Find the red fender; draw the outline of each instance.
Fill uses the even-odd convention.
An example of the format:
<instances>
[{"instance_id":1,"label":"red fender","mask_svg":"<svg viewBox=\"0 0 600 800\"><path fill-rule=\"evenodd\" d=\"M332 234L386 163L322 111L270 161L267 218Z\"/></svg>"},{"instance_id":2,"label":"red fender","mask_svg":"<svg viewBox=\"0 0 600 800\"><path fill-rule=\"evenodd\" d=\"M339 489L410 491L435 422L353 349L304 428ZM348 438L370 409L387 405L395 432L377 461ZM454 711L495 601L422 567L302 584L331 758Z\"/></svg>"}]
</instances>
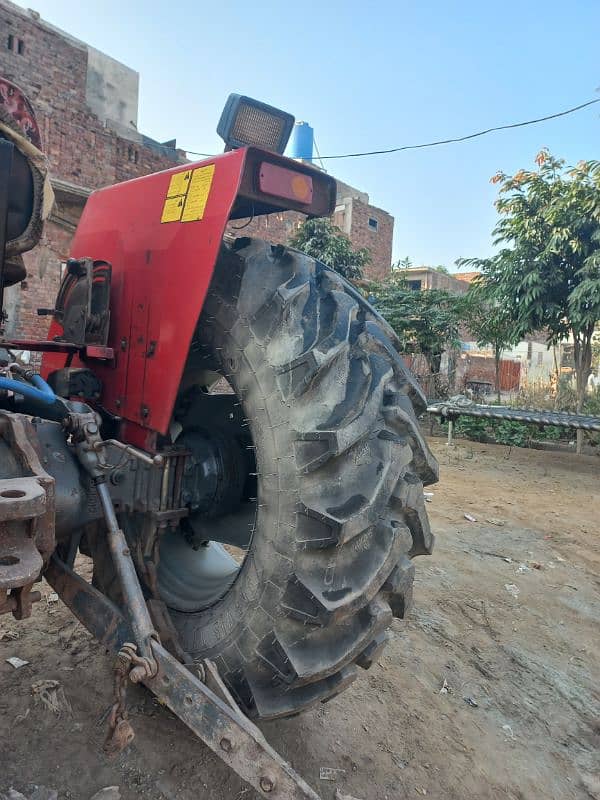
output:
<instances>
[{"instance_id":1,"label":"red fender","mask_svg":"<svg viewBox=\"0 0 600 800\"><path fill-rule=\"evenodd\" d=\"M109 412L123 419L121 439L151 450L158 434L167 432L194 330L202 309L229 217L242 217L291 207L316 216L331 213L335 203L335 181L325 174L297 162L252 148L242 148L207 160L139 178L94 192L87 202L72 244L71 257L110 261L112 268L109 345L115 352L114 362L88 361L87 366L92 368L104 384L100 403ZM65 355L45 352L42 364L43 375L65 365ZM49 340L63 332L59 323L52 321ZM301 200L289 199L296 190Z\"/></svg>"},{"instance_id":2,"label":"red fender","mask_svg":"<svg viewBox=\"0 0 600 800\"><path fill-rule=\"evenodd\" d=\"M115 352L114 363L95 362L92 368L103 383L102 404L108 411L142 427L163 433L167 432L189 347L208 289L227 222L237 195L244 164L245 150L237 150L198 164L186 165L119 184L94 192L87 202L72 243L71 257L102 259L112 264L109 345ZM214 170L211 180L201 188L205 205L201 220L185 222L177 221L177 198L171 205L168 197L172 176L180 174L187 177L196 170L212 166ZM64 365L64 355L44 354L43 374ZM62 332L59 324L52 322L49 339ZM169 203L174 211L169 217ZM209 169L204 175L211 178Z\"/></svg>"}]
</instances>

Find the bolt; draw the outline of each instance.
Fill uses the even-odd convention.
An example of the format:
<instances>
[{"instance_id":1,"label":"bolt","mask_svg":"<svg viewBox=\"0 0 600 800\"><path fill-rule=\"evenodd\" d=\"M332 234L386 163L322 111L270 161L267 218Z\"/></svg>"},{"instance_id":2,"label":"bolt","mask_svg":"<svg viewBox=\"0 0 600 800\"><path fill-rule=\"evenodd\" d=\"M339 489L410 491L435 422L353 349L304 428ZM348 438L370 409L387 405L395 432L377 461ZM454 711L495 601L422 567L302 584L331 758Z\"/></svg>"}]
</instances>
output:
<instances>
[{"instance_id":1,"label":"bolt","mask_svg":"<svg viewBox=\"0 0 600 800\"><path fill-rule=\"evenodd\" d=\"M96 423L90 422L86 424L86 431L90 434L95 435L98 431L98 427Z\"/></svg>"},{"instance_id":2,"label":"bolt","mask_svg":"<svg viewBox=\"0 0 600 800\"><path fill-rule=\"evenodd\" d=\"M233 746L231 740L225 737L220 740L220 746L224 751L228 753L232 750Z\"/></svg>"},{"instance_id":3,"label":"bolt","mask_svg":"<svg viewBox=\"0 0 600 800\"><path fill-rule=\"evenodd\" d=\"M274 781L268 776L261 776L259 783L261 790L267 793L272 791L275 785Z\"/></svg>"}]
</instances>

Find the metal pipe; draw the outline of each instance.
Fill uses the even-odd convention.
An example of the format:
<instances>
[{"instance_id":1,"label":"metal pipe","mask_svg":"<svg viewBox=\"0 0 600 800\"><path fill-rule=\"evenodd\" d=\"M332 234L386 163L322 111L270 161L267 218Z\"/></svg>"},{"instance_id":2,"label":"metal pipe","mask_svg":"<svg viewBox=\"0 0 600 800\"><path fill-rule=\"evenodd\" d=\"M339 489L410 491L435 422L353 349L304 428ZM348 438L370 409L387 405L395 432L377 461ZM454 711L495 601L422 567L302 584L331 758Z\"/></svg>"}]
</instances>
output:
<instances>
[{"instance_id":1,"label":"metal pipe","mask_svg":"<svg viewBox=\"0 0 600 800\"><path fill-rule=\"evenodd\" d=\"M107 526L107 537L108 543L124 598L124 608L130 622L133 634L141 656L148 659L154 664L155 660L152 652L151 641L157 639L157 635L154 629L125 536L118 523L111 498L106 483L102 482L96 486Z\"/></svg>"},{"instance_id":2,"label":"metal pipe","mask_svg":"<svg viewBox=\"0 0 600 800\"><path fill-rule=\"evenodd\" d=\"M108 439L95 441L92 448L97 452L107 447L112 446L122 451L127 455L131 455L137 459L150 466L161 466L164 462L164 457L160 455L151 456L144 452L132 446L115 439Z\"/></svg>"},{"instance_id":3,"label":"metal pipe","mask_svg":"<svg viewBox=\"0 0 600 800\"><path fill-rule=\"evenodd\" d=\"M549 412L526 409L516 409L499 406L488 406L478 405L472 402L458 403L445 401L437 403L432 403L426 409L430 413L449 420L449 424L460 416L467 416L481 418L510 420L546 426L551 426L592 431L600 431L600 418L587 415L565 412Z\"/></svg>"}]
</instances>

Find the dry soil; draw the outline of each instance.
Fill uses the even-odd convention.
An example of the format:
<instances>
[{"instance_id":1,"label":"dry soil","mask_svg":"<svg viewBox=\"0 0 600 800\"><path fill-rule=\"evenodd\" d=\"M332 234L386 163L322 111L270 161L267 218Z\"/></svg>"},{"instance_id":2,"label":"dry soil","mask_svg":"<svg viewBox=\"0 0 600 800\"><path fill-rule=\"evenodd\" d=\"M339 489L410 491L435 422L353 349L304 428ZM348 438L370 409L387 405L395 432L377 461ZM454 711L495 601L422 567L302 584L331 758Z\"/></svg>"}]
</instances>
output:
<instances>
[{"instance_id":1,"label":"dry soil","mask_svg":"<svg viewBox=\"0 0 600 800\"><path fill-rule=\"evenodd\" d=\"M363 800L396 800L426 796L442 800L485 800L489 798L579 800L600 799L600 536L599 459L466 443L450 448L437 439L432 445L441 462L441 478L427 507L437 539L434 557L418 559L414 609L407 623L394 622L393 639L379 662L340 697L295 719L261 725L266 736L325 800L332 800L336 790ZM20 624L5 615L0 620L0 793L12 787L27 794L34 783L57 789L59 798L89 799L100 787L118 784L124 800L142 797L152 800L254 800L255 795L180 723L141 688L130 691L131 717L137 736L132 746L113 763L102 756L103 716L111 695L110 658L71 617L61 602L49 602L50 587L43 585L44 597L29 620ZM47 679L60 681L59 713L48 708L31 684ZM320 766L342 769L336 783L319 780ZM15 655L31 663L16 670L4 660Z\"/></svg>"}]
</instances>

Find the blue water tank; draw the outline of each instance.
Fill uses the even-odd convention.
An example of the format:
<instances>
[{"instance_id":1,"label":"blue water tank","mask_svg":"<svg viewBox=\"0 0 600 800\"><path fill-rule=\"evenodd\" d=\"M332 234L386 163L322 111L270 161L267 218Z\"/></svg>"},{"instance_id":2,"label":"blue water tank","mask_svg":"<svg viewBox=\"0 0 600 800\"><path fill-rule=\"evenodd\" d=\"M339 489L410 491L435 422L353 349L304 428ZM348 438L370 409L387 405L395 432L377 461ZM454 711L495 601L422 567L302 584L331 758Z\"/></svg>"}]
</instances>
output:
<instances>
[{"instance_id":1,"label":"blue water tank","mask_svg":"<svg viewBox=\"0 0 600 800\"><path fill-rule=\"evenodd\" d=\"M295 123L285 154L292 158L307 160L312 162L313 156L313 147L314 135L313 128L306 122L299 121Z\"/></svg>"}]
</instances>

